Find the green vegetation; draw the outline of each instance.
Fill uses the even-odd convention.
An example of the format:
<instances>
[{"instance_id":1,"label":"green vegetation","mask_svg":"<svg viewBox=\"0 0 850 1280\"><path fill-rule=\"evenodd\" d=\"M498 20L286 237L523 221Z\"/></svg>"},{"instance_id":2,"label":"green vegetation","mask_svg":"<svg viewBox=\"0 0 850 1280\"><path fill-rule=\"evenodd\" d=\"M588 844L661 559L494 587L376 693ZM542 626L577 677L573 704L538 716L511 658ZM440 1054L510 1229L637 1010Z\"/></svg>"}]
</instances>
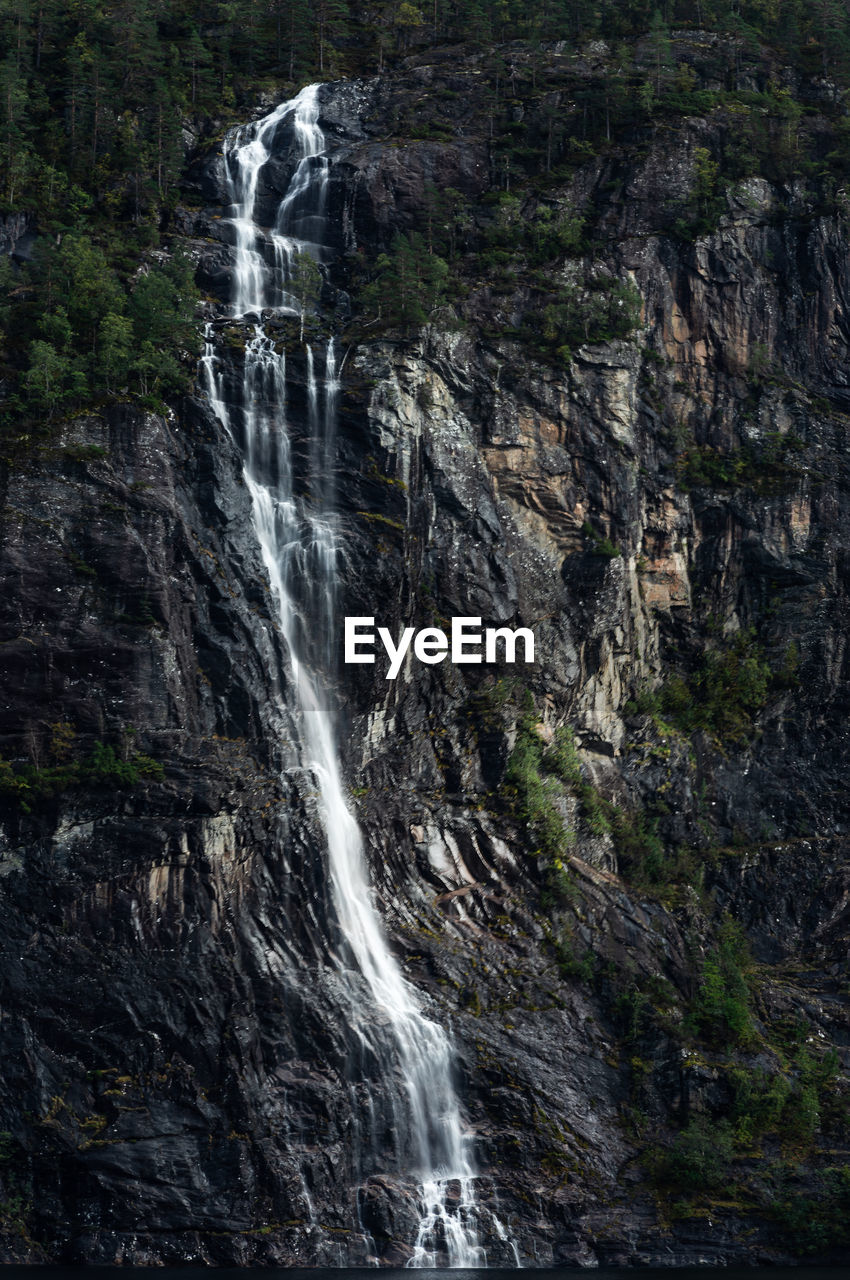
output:
<instances>
[{"instance_id":1,"label":"green vegetation","mask_svg":"<svg viewBox=\"0 0 850 1280\"><path fill-rule=\"evenodd\" d=\"M0 406L0 420L8 434L34 419L47 420L80 408L95 396L110 395L129 388L154 403L162 394L190 388L192 368L180 366L179 353L195 356L200 347L193 315L198 294L193 282L191 264L179 253L161 266L153 266L135 282L123 280L102 247L86 234L73 232L63 236L59 245L40 242L32 265L22 269L18 280L6 273L6 297L16 297L14 337L10 334L6 343L6 357L20 368L16 391Z\"/></svg>"},{"instance_id":2,"label":"green vegetation","mask_svg":"<svg viewBox=\"0 0 850 1280\"><path fill-rule=\"evenodd\" d=\"M24 1172L27 1166L26 1156L10 1131L0 1131L0 1229L27 1237L29 1225L28 1220L32 1211L31 1182Z\"/></svg>"},{"instance_id":3,"label":"green vegetation","mask_svg":"<svg viewBox=\"0 0 850 1280\"><path fill-rule=\"evenodd\" d=\"M557 798L563 794L554 778L545 776L552 771L547 767L545 745L537 730L538 718L529 694L526 699L526 708L517 724L516 741L505 772L506 793L516 816L525 823L531 837L533 853L556 857L565 851L574 841L574 833L567 831L557 807Z\"/></svg>"},{"instance_id":4,"label":"green vegetation","mask_svg":"<svg viewBox=\"0 0 850 1280\"><path fill-rule=\"evenodd\" d=\"M589 833L596 836L610 834L621 872L630 882L645 888L669 883L672 876L681 869L679 858L667 853L656 829L655 821L642 812L631 813L603 797L582 775L572 729L565 725L556 731L553 743L542 757L545 767L567 784L580 803L581 817Z\"/></svg>"},{"instance_id":5,"label":"green vegetation","mask_svg":"<svg viewBox=\"0 0 850 1280\"><path fill-rule=\"evenodd\" d=\"M686 1074L693 1073L687 1109L669 1116L674 1132L646 1149L644 1160L673 1217L700 1216L718 1200L758 1210L779 1225L790 1249L812 1254L848 1240L846 1217L848 1183L833 1163L837 1143L841 1150L850 1131L850 1101L836 1051L822 1044L813 1027L798 1016L771 1025L757 1021L756 1010L764 1017L761 971L752 959L742 928L727 916L715 928L713 943L704 954L693 996L685 1006L675 990L650 992L646 984L627 974L616 977L613 1011L627 1044L634 1046L660 1034L688 1047L681 1052ZM652 1063L633 1055L630 1062L634 1097L639 1105L651 1089L654 1072ZM808 1215L795 1210L801 1193L809 1203ZM632 1123L640 1121L639 1107L629 1113Z\"/></svg>"},{"instance_id":6,"label":"green vegetation","mask_svg":"<svg viewBox=\"0 0 850 1280\"><path fill-rule=\"evenodd\" d=\"M737 1064L729 1070L728 1076L733 1092L733 1101L730 1113L737 1147L750 1147L761 1135L777 1130L792 1093L792 1086L788 1077L780 1073L771 1073L762 1068L751 1069Z\"/></svg>"},{"instance_id":7,"label":"green vegetation","mask_svg":"<svg viewBox=\"0 0 850 1280\"><path fill-rule=\"evenodd\" d=\"M771 1217L779 1224L790 1246L800 1253L810 1255L822 1253L834 1247L846 1247L850 1245L850 1167L843 1165L828 1166L817 1171L813 1185L808 1179L805 1183L794 1166L780 1169L776 1182L776 1187L768 1207Z\"/></svg>"},{"instance_id":8,"label":"green vegetation","mask_svg":"<svg viewBox=\"0 0 850 1280\"><path fill-rule=\"evenodd\" d=\"M692 1002L689 1017L689 1025L693 1032L711 1044L722 1046L748 1043L754 1037L749 1005L750 992L745 972L751 963L748 948L740 928L731 920L725 920L721 926L716 949L707 955L703 963L698 990Z\"/></svg>"},{"instance_id":9,"label":"green vegetation","mask_svg":"<svg viewBox=\"0 0 850 1280\"><path fill-rule=\"evenodd\" d=\"M685 239L695 239L701 235L709 234L715 230L720 217L727 207L720 178L720 164L712 158L710 151L703 146L694 149L694 171L693 184L686 204L673 226L675 233Z\"/></svg>"},{"instance_id":10,"label":"green vegetation","mask_svg":"<svg viewBox=\"0 0 850 1280\"><path fill-rule=\"evenodd\" d=\"M693 446L682 453L677 462L677 471L680 484L687 489L701 488L748 488L763 494L774 494L803 475L799 462L793 461L804 449L804 443L796 436L771 432L758 447L750 446L724 453L707 446Z\"/></svg>"},{"instance_id":11,"label":"green vegetation","mask_svg":"<svg viewBox=\"0 0 850 1280\"><path fill-rule=\"evenodd\" d=\"M521 200L517 195L502 192L498 197L492 213L491 221L484 226L483 237L484 247L479 255L481 268L518 266L527 262L533 267L541 266L556 259L580 253L584 246L584 218L572 205L565 203L554 205L539 203L529 216Z\"/></svg>"},{"instance_id":12,"label":"green vegetation","mask_svg":"<svg viewBox=\"0 0 850 1280\"><path fill-rule=\"evenodd\" d=\"M439 255L428 251L423 234L413 231L409 236L398 234L393 239L389 253L378 255L370 279L360 292L360 302L366 313L373 320L389 326L406 329L424 324L442 300L448 274L448 265Z\"/></svg>"},{"instance_id":13,"label":"green vegetation","mask_svg":"<svg viewBox=\"0 0 850 1280\"><path fill-rule=\"evenodd\" d=\"M730 1123L724 1119L716 1122L705 1116L695 1116L677 1136L671 1147L657 1161L654 1172L657 1182L671 1184L677 1191L692 1192L715 1189L723 1185L728 1176L733 1153L733 1137Z\"/></svg>"},{"instance_id":14,"label":"green vegetation","mask_svg":"<svg viewBox=\"0 0 850 1280\"><path fill-rule=\"evenodd\" d=\"M620 557L622 553L611 541L609 537L597 533L589 522L585 522L582 526L582 533L591 540L591 554L608 559Z\"/></svg>"},{"instance_id":15,"label":"green vegetation","mask_svg":"<svg viewBox=\"0 0 850 1280\"><path fill-rule=\"evenodd\" d=\"M634 286L604 274L588 273L584 279L576 279L545 296L542 312L529 312L519 330L519 336L544 358L568 364L574 348L585 343L594 343L629 336L640 321L641 295Z\"/></svg>"},{"instance_id":16,"label":"green vegetation","mask_svg":"<svg viewBox=\"0 0 850 1280\"><path fill-rule=\"evenodd\" d=\"M716 227L729 189L755 173L781 183L802 183L817 208L839 208L850 162L850 126L839 103L850 82L850 17L840 5L787 0L777 9L758 0L700 3L697 24L725 38L684 42L677 29L693 26L693 8L680 0L658 9L637 0L598 6L541 0L475 0L365 4L364 0L273 0L238 11L224 0L122 0L114 5L3 0L0 11L0 212L37 211L38 236L30 263L0 262L0 377L7 387L0 422L22 442L29 426L127 391L156 401L185 388L198 343L192 320L196 297L188 265L155 253L178 198L188 130L197 136L203 120L237 120L263 91L280 96L311 78L373 73L396 60L458 43L476 59L475 92L465 93L438 72L431 92L391 107L390 133L445 144L461 136L487 140L489 191L478 195L426 179L420 210L374 261L353 263L365 324L410 329L470 295L513 298L510 321L493 315L493 332L509 331L540 358L562 367L577 346L629 335L639 321L639 299L632 285L602 268L606 235L595 223L593 202L577 207L563 192L577 168L681 117L709 117L714 127L689 156L689 189L658 208L658 230L692 238ZM779 483L794 471L788 456L715 458L696 449L680 465L686 483ZM307 265L297 291L305 309L318 284ZM775 71L778 65L793 68L794 94ZM835 105L813 83L836 82ZM591 64L579 55L590 40L598 41Z\"/></svg>"},{"instance_id":17,"label":"green vegetation","mask_svg":"<svg viewBox=\"0 0 850 1280\"><path fill-rule=\"evenodd\" d=\"M580 957L577 953L572 935L568 929L564 929L559 937L551 938L552 946L561 977L565 979L577 979L583 982L589 982L593 979L595 970L595 957L591 951L586 951Z\"/></svg>"},{"instance_id":18,"label":"green vegetation","mask_svg":"<svg viewBox=\"0 0 850 1280\"><path fill-rule=\"evenodd\" d=\"M657 690L644 692L625 706L628 714L645 713L668 720L680 731L689 734L702 729L722 741L741 742L752 736L755 728L754 717L767 703L773 673L751 629L739 633L726 647L704 653L695 671L686 676L674 675ZM784 679L794 675L787 663L794 663L794 654L788 654L783 666Z\"/></svg>"},{"instance_id":19,"label":"green vegetation","mask_svg":"<svg viewBox=\"0 0 850 1280\"><path fill-rule=\"evenodd\" d=\"M532 704L527 706L518 723L516 742L505 773L505 793L515 816L527 824L533 843L532 851L550 858L545 897L545 905L562 905L570 900L573 891L568 873L559 859L575 842L575 832L566 829L558 803L569 793L578 800L581 820L588 834L595 836L610 835L622 874L627 880L644 888L665 885L683 872L684 865L680 855L667 852L656 830L655 820L640 812L629 812L605 798L582 774L572 728L563 725L556 730L550 745L546 746L538 731L538 718Z\"/></svg>"},{"instance_id":20,"label":"green vegetation","mask_svg":"<svg viewBox=\"0 0 850 1280\"><path fill-rule=\"evenodd\" d=\"M59 793L78 787L97 787L120 788L131 787L145 780L161 780L164 775L163 766L150 756L131 750L129 744L132 735L128 734L119 752L113 746L97 741L89 755L79 756L74 755L76 733L67 722L58 722L51 726L51 736L47 751L51 763L19 763L0 758L0 796L16 801L24 813L30 813L34 805Z\"/></svg>"},{"instance_id":21,"label":"green vegetation","mask_svg":"<svg viewBox=\"0 0 850 1280\"><path fill-rule=\"evenodd\" d=\"M815 1059L803 1048L790 1063L779 1053L774 1067L756 1066L740 1057L713 1059L716 1074L728 1089L728 1105L718 1106L716 1099L711 1111L694 1114L666 1145L654 1145L644 1155L655 1185L672 1200L671 1211L678 1217L697 1215L719 1195L725 1201L757 1209L779 1226L787 1247L799 1254L816 1254L850 1242L847 1213L850 1208L850 1183L846 1167L825 1162L835 1151L817 1147L847 1133L847 1093L837 1091L838 1057L832 1049ZM841 1117L823 1120L827 1109L835 1101ZM763 1046L763 1061L778 1053L775 1046ZM727 1046L726 1053L735 1053L735 1046Z\"/></svg>"},{"instance_id":22,"label":"green vegetation","mask_svg":"<svg viewBox=\"0 0 850 1280\"><path fill-rule=\"evenodd\" d=\"M657 830L657 820L642 812L629 813L612 805L611 824L614 846L622 873L629 881L643 888L667 886L683 877L683 871L691 871L690 862L681 858L678 854L667 852Z\"/></svg>"}]
</instances>

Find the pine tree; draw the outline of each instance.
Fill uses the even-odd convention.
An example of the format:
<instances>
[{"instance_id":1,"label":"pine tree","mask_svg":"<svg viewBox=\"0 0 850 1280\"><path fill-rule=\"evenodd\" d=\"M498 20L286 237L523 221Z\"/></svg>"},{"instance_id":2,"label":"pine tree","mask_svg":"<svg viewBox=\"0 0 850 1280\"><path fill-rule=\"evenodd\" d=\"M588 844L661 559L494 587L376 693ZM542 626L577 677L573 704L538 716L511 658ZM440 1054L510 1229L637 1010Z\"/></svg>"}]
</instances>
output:
<instances>
[{"instance_id":1,"label":"pine tree","mask_svg":"<svg viewBox=\"0 0 850 1280\"><path fill-rule=\"evenodd\" d=\"M98 330L96 381L104 386L108 392L113 391L126 380L130 370L133 329L131 319L109 311L101 320Z\"/></svg>"},{"instance_id":2,"label":"pine tree","mask_svg":"<svg viewBox=\"0 0 850 1280\"><path fill-rule=\"evenodd\" d=\"M70 367L69 359L62 355L48 342L38 339L31 344L29 354L29 366L23 378L23 385L29 399L35 408L42 410L51 418L66 396L66 381Z\"/></svg>"},{"instance_id":3,"label":"pine tree","mask_svg":"<svg viewBox=\"0 0 850 1280\"><path fill-rule=\"evenodd\" d=\"M26 136L26 128L28 99L26 81L18 66L15 54L11 52L0 66L0 127L2 131L2 161L5 198L9 205L14 206L31 167L31 159Z\"/></svg>"},{"instance_id":4,"label":"pine tree","mask_svg":"<svg viewBox=\"0 0 850 1280\"><path fill-rule=\"evenodd\" d=\"M314 258L308 252L301 252L294 258L290 279L287 286L288 291L298 304L300 319L300 333L299 340L303 343L305 320L308 311L314 310L319 300L322 284L322 277Z\"/></svg>"},{"instance_id":5,"label":"pine tree","mask_svg":"<svg viewBox=\"0 0 850 1280\"><path fill-rule=\"evenodd\" d=\"M76 233L65 236L55 253L53 263L56 294L67 307L72 330L80 349L95 351L100 321L109 313L121 314L124 309L124 295L110 268L102 249L85 236Z\"/></svg>"},{"instance_id":6,"label":"pine tree","mask_svg":"<svg viewBox=\"0 0 850 1280\"><path fill-rule=\"evenodd\" d=\"M656 9L653 15L649 33L649 41L652 54L654 73L654 89L656 97L660 95L663 74L672 67L672 56L669 29L660 11Z\"/></svg>"},{"instance_id":7,"label":"pine tree","mask_svg":"<svg viewBox=\"0 0 850 1280\"><path fill-rule=\"evenodd\" d=\"M310 0L273 0L273 13L275 18L277 61L291 83L295 81L297 73L311 63L312 21Z\"/></svg>"},{"instance_id":8,"label":"pine tree","mask_svg":"<svg viewBox=\"0 0 850 1280\"><path fill-rule=\"evenodd\" d=\"M333 41L341 38L347 29L350 21L350 16L346 0L312 0L312 12L315 38L316 60L319 72L323 74L329 65L328 58L329 47Z\"/></svg>"}]
</instances>

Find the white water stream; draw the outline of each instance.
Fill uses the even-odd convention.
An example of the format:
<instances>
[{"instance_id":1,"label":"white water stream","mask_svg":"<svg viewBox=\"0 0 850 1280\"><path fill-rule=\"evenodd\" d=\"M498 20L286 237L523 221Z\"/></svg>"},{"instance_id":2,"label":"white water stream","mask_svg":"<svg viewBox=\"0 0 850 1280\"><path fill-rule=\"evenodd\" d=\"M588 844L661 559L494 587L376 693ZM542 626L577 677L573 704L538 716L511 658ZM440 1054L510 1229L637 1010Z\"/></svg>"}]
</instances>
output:
<instances>
[{"instance_id":1,"label":"white water stream","mask_svg":"<svg viewBox=\"0 0 850 1280\"><path fill-rule=\"evenodd\" d=\"M323 674L330 666L339 544L333 511L333 461L338 388L334 340L319 354L306 345L307 393L310 435L310 502L295 500L287 422L286 361L258 319L265 308L291 315L300 309L287 288L299 253L323 259L329 163L319 123L319 86L311 85L260 121L227 135L225 153L236 245L232 315L246 326L242 405L245 475L252 499L255 528L278 607L280 628L289 650L301 733L302 764L315 778L326 839L333 904L344 945L332 958L352 994L351 1029L391 1075L405 1082L395 1115L407 1132L397 1147L410 1166L392 1171L413 1177L419 1186L420 1222L410 1266L482 1267L487 1261L477 1230L485 1220L499 1238L507 1240L502 1225L476 1203L471 1144L452 1085L452 1050L443 1029L425 1016L392 955L371 897L361 833L348 805L339 765L332 710L322 695ZM255 221L259 177L280 126L294 139L299 158L272 227L263 229ZM212 407L230 431L231 423L210 329L202 367ZM363 1008L364 979L371 1007Z\"/></svg>"}]
</instances>

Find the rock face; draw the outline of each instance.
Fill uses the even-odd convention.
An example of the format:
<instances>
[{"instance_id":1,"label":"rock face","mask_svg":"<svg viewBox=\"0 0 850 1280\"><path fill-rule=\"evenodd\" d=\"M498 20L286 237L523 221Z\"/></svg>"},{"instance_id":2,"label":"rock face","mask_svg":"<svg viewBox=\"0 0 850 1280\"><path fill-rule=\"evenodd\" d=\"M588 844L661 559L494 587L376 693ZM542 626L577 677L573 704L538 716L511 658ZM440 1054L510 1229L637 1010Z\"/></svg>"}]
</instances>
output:
<instances>
[{"instance_id":1,"label":"rock face","mask_svg":"<svg viewBox=\"0 0 850 1280\"><path fill-rule=\"evenodd\" d=\"M754 178L729 194L716 230L688 243L658 225L666 173L687 188L709 124L694 120L632 154L579 167L569 193L608 231L604 269L640 290L641 322L632 337L581 345L559 368L498 331L498 298L473 299L465 321L352 340L343 368L338 460L346 565L338 614L371 616L394 633L464 615L535 632L534 666L426 666L411 660L392 682L381 665L339 668L345 768L355 795L379 905L405 974L456 1044L458 1091L477 1140L480 1198L506 1222L524 1264L792 1260L805 1252L834 1257L838 1236L804 1237L781 1215L790 1195L824 1199L847 1152L847 595L850 531L845 440L848 354L846 227L839 216L817 216L793 194ZM362 1163L356 1122L366 1099L391 1130L397 1085L351 1059L328 949L334 937L313 788L295 765L286 669L236 450L200 394L162 417L120 404L72 423L40 457L4 468L0 751L29 789L2 778L1 901L0 1257L84 1262L404 1263L416 1231L415 1183ZM487 139L386 142L387 116L439 87L463 97L464 77L413 65L403 77L325 88L322 121L332 141L331 205L339 239L324 302L344 317L354 257L416 224L430 182L478 198L491 181ZM737 731L675 725L645 691L702 672L706 650L771 668L768 692L745 707ZM220 156L197 157L175 228L195 247L202 285L223 301L231 264ZM703 995L726 912L751 945L747 1031L721 1042ZM530 724L544 745L571 725L576 748L567 771L536 757L563 836L560 856L543 849L515 770ZM774 1125L745 1134L738 1072L786 1082L789 1098L814 1099L821 1120L784 1144ZM725 1176L689 1197L669 1185L682 1134L730 1119L739 1126ZM633 814L647 814L667 859L686 850L691 873L665 882L629 873L651 845ZM270 208L292 169L285 139L263 176ZM69 761L92 761L103 743L112 757L67 779ZM308 422L298 411L300 352L294 351L292 422Z\"/></svg>"}]
</instances>

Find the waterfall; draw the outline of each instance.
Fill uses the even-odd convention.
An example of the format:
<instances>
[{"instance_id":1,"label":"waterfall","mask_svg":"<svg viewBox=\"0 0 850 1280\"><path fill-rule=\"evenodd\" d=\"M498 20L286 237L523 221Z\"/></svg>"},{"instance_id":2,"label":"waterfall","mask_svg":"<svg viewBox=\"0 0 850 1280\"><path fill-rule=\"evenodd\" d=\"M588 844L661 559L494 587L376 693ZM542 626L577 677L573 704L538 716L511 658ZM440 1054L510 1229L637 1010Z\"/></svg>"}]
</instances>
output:
<instances>
[{"instance_id":1,"label":"waterfall","mask_svg":"<svg viewBox=\"0 0 850 1280\"><path fill-rule=\"evenodd\" d=\"M410 1266L479 1267L487 1264L477 1229L486 1220L501 1240L505 1230L476 1201L471 1143L452 1084L452 1052L444 1030L425 1016L392 955L370 895L367 864L359 827L349 807L339 766L333 712L322 692L331 664L339 541L334 514L334 454L338 384L334 339L321 351L305 343L310 481L309 498L295 498L287 416L287 363L260 320L269 307L278 316L299 313L290 288L298 256L305 253L319 263L327 256L326 206L330 164L319 123L319 86L311 85L260 121L230 133L224 147L235 241L231 316L246 328L240 431L234 430L219 373L211 327L201 369L213 409L244 449L244 476L251 495L254 525L277 606L280 629L289 652L303 765L315 780L327 846L328 872L340 942L329 945L331 960L350 995L350 1030L363 1051L382 1064L388 1080L402 1078L403 1092L394 1105L407 1138L406 1169L419 1186L420 1222ZM255 220L258 183L280 126L297 147L298 161L271 228L262 229Z\"/></svg>"}]
</instances>

